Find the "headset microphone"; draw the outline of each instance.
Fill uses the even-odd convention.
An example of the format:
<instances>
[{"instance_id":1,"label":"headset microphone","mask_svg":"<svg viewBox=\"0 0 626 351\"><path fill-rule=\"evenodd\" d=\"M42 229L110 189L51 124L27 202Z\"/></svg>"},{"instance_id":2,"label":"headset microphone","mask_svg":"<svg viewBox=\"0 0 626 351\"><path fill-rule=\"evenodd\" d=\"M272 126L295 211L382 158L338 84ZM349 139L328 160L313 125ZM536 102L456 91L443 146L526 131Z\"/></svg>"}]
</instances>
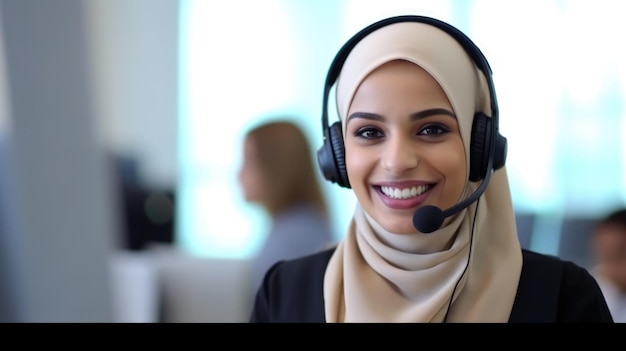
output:
<instances>
[{"instance_id":1,"label":"headset microphone","mask_svg":"<svg viewBox=\"0 0 626 351\"><path fill-rule=\"evenodd\" d=\"M431 233L439 229L443 223L444 219L458 213L469 206L476 201L477 201L487 188L492 172L487 172L484 179L481 184L472 194L462 201L452 207L442 211L439 207L429 205L418 208L413 215L413 226L419 231L426 234Z\"/></svg>"}]
</instances>

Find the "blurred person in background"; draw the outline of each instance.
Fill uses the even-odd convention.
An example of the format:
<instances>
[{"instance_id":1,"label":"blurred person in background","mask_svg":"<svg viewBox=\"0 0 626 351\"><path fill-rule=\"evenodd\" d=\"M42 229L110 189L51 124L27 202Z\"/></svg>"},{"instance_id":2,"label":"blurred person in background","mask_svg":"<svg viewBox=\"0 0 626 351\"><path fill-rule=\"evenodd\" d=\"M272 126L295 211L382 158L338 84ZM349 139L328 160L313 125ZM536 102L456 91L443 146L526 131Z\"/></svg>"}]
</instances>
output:
<instances>
[{"instance_id":1,"label":"blurred person in background","mask_svg":"<svg viewBox=\"0 0 626 351\"><path fill-rule=\"evenodd\" d=\"M595 261L595 266L593 272L602 290L612 315L615 322L626 323L626 208L621 208L611 213L599 221L592 234L592 250Z\"/></svg>"},{"instance_id":2,"label":"blurred person in background","mask_svg":"<svg viewBox=\"0 0 626 351\"><path fill-rule=\"evenodd\" d=\"M243 163L238 175L239 181L246 201L260 205L271 218L271 227L260 250L252 262L252 272L253 292L258 288L266 271L271 265L280 260L291 259L322 250L332 243L333 237L329 219L327 201L322 191L313 162L312 149L301 128L293 122L278 120L261 124L248 131L245 136L243 150Z\"/></svg>"}]
</instances>

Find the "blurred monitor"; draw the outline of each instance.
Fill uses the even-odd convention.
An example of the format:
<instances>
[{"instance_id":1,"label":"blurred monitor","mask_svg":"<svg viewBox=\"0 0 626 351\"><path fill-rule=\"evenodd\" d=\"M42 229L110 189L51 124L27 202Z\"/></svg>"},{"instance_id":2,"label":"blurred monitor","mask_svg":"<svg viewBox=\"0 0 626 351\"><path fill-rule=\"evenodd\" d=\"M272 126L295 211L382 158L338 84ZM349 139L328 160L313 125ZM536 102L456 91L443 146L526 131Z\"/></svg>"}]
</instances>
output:
<instances>
[{"instance_id":1,"label":"blurred monitor","mask_svg":"<svg viewBox=\"0 0 626 351\"><path fill-rule=\"evenodd\" d=\"M531 240L532 238L535 221L536 215L531 213L516 213L516 221L518 236L520 243L521 247L525 249L530 249Z\"/></svg>"},{"instance_id":2,"label":"blurred monitor","mask_svg":"<svg viewBox=\"0 0 626 351\"><path fill-rule=\"evenodd\" d=\"M597 218L571 217L565 217L562 222L558 254L562 259L571 261L580 265L588 269L592 267L591 243L590 241L593 229L598 220Z\"/></svg>"}]
</instances>

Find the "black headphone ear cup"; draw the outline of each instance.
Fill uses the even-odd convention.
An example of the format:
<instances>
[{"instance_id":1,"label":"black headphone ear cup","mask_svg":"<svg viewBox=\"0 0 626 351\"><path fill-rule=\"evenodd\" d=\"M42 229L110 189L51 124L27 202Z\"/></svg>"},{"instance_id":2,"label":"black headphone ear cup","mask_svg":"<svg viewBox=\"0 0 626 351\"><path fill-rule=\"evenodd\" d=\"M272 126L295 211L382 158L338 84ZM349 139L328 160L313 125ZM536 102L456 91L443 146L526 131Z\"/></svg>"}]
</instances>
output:
<instances>
[{"instance_id":1,"label":"black headphone ear cup","mask_svg":"<svg viewBox=\"0 0 626 351\"><path fill-rule=\"evenodd\" d=\"M496 149L494 157L493 165L495 171L501 168L505 165L506 158L508 150L507 139L503 136L498 133L496 137Z\"/></svg>"},{"instance_id":2,"label":"black headphone ear cup","mask_svg":"<svg viewBox=\"0 0 626 351\"><path fill-rule=\"evenodd\" d=\"M337 183L341 186L347 188L351 188L349 181L345 161L345 152L343 136L342 130L342 126L340 122L334 122L330 127L329 131L330 141L332 146L332 150L334 161L337 173Z\"/></svg>"},{"instance_id":3,"label":"black headphone ear cup","mask_svg":"<svg viewBox=\"0 0 626 351\"><path fill-rule=\"evenodd\" d=\"M343 141L342 128L340 123L336 122L327 129L324 143L317 153L318 163L319 166L325 179L346 188L350 188L345 162L345 151Z\"/></svg>"},{"instance_id":4,"label":"black headphone ear cup","mask_svg":"<svg viewBox=\"0 0 626 351\"><path fill-rule=\"evenodd\" d=\"M470 163L469 180L475 182L482 180L485 178L487 171L490 149L491 129L491 119L482 113L476 113L474 117L472 128L470 144Z\"/></svg>"}]
</instances>

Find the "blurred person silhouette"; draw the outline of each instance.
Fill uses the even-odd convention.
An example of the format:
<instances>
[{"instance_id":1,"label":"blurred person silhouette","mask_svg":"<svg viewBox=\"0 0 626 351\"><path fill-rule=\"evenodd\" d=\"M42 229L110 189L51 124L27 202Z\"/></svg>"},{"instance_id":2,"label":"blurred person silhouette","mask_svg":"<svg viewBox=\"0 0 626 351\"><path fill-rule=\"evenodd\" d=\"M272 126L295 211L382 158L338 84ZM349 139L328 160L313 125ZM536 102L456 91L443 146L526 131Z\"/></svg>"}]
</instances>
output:
<instances>
[{"instance_id":1,"label":"blurred person silhouette","mask_svg":"<svg viewBox=\"0 0 626 351\"><path fill-rule=\"evenodd\" d=\"M602 290L615 322L626 323L626 208L622 208L612 212L598 222L593 231L591 244L594 262L593 272Z\"/></svg>"},{"instance_id":2,"label":"blurred person silhouette","mask_svg":"<svg viewBox=\"0 0 626 351\"><path fill-rule=\"evenodd\" d=\"M252 260L253 287L254 291L258 288L263 276L269 267L277 261L299 257L324 249L334 241L328 211L327 201L323 193L313 160L313 151L302 129L295 123L285 120L276 120L259 125L249 130L245 135L243 149L243 163L238 175L240 184L246 201L260 205L271 218L271 227L258 254Z\"/></svg>"},{"instance_id":3,"label":"blurred person silhouette","mask_svg":"<svg viewBox=\"0 0 626 351\"><path fill-rule=\"evenodd\" d=\"M375 22L357 33L340 49L331 64L325 81L322 111L324 142L318 152L318 163L326 179L354 192L357 202L347 233L335 247L300 258L278 262L269 269L257 294L250 318L250 322L404 322L613 322L598 283L588 271L574 263L521 248L517 233L515 217L505 164L507 141L498 131L498 108L489 65L479 49L459 30L437 19L419 16L397 16ZM329 94L333 85L339 121L329 125L327 111Z\"/></svg>"}]
</instances>

